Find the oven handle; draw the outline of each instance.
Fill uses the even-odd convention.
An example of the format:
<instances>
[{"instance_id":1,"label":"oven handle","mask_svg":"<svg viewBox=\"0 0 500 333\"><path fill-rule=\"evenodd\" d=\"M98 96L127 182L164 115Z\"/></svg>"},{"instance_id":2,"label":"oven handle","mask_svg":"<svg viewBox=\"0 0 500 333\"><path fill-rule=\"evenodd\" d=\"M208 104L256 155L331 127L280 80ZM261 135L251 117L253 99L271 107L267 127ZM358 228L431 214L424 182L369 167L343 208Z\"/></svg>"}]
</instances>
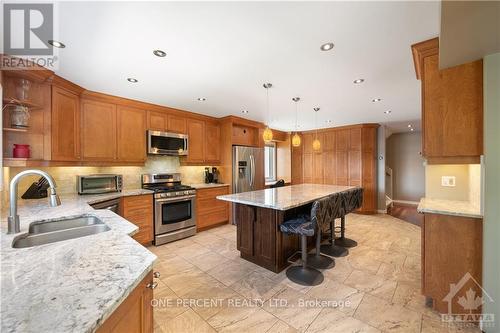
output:
<instances>
[{"instance_id":1,"label":"oven handle","mask_svg":"<svg viewBox=\"0 0 500 333\"><path fill-rule=\"evenodd\" d=\"M178 197L168 198L159 198L155 199L155 202L159 203L164 202L174 202L188 201L196 197L196 195L191 195L187 196Z\"/></svg>"}]
</instances>

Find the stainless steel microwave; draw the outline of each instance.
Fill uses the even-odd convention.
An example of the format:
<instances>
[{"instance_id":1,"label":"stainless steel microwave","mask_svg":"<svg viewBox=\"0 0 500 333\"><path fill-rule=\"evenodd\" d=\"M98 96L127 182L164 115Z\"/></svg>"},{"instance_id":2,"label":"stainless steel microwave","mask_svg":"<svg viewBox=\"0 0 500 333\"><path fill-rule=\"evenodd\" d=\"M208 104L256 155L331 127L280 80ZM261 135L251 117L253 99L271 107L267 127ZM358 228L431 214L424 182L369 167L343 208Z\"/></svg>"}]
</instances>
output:
<instances>
[{"instance_id":1,"label":"stainless steel microwave","mask_svg":"<svg viewBox=\"0 0 500 333\"><path fill-rule=\"evenodd\" d=\"M94 174L92 175L81 175L77 176L77 189L79 194L96 194L114 192L121 192L123 185L123 176L116 174Z\"/></svg>"},{"instance_id":2,"label":"stainless steel microwave","mask_svg":"<svg viewBox=\"0 0 500 333\"><path fill-rule=\"evenodd\" d=\"M180 156L188 154L188 135L166 132L147 130L147 153L151 155L171 155Z\"/></svg>"}]
</instances>

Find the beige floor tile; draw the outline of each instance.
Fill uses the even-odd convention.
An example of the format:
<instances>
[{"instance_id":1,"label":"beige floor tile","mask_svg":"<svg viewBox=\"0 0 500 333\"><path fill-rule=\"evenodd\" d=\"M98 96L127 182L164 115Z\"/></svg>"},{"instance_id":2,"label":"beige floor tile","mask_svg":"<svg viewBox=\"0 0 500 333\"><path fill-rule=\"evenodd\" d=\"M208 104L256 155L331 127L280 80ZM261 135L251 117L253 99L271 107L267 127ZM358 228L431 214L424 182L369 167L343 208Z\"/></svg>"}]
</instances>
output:
<instances>
[{"instance_id":1,"label":"beige floor tile","mask_svg":"<svg viewBox=\"0 0 500 333\"><path fill-rule=\"evenodd\" d=\"M271 278L264 276L260 272L256 271L251 271L247 276L231 285L230 287L241 295L247 298L254 299L258 299L263 301L267 300L281 290L286 288L286 286L282 284L277 282Z\"/></svg>"},{"instance_id":2,"label":"beige floor tile","mask_svg":"<svg viewBox=\"0 0 500 333\"><path fill-rule=\"evenodd\" d=\"M346 258L342 257L343 258L334 258L335 260L335 265L333 268L326 270L323 271L324 277L334 281L341 282L341 283L345 281L350 274L352 273L353 269Z\"/></svg>"},{"instance_id":3,"label":"beige floor tile","mask_svg":"<svg viewBox=\"0 0 500 333\"><path fill-rule=\"evenodd\" d=\"M279 320L265 333L294 333L298 332L296 329L291 326L280 320Z\"/></svg>"},{"instance_id":4,"label":"beige floor tile","mask_svg":"<svg viewBox=\"0 0 500 333\"><path fill-rule=\"evenodd\" d=\"M154 297L152 302L153 308L153 314L155 326L161 326L167 323L172 319L181 314L189 309L189 306L183 306L183 305L173 291L167 287L160 290L156 289L154 291Z\"/></svg>"},{"instance_id":5,"label":"beige floor tile","mask_svg":"<svg viewBox=\"0 0 500 333\"><path fill-rule=\"evenodd\" d=\"M177 275L170 276L162 280L166 285L176 293L180 298L189 292L202 287L212 284L216 282L211 276L209 276L202 271L195 267L185 271Z\"/></svg>"},{"instance_id":6,"label":"beige floor tile","mask_svg":"<svg viewBox=\"0 0 500 333\"><path fill-rule=\"evenodd\" d=\"M252 270L247 263L230 260L207 271L207 273L226 285L229 286L242 279L248 275Z\"/></svg>"},{"instance_id":7,"label":"beige floor tile","mask_svg":"<svg viewBox=\"0 0 500 333\"><path fill-rule=\"evenodd\" d=\"M320 312L323 309L319 306L306 304L307 301L312 302L312 299L305 295L291 288L286 288L276 294L268 301L264 304L263 309L277 317L300 332L304 332L307 328Z\"/></svg>"},{"instance_id":8,"label":"beige floor tile","mask_svg":"<svg viewBox=\"0 0 500 333\"><path fill-rule=\"evenodd\" d=\"M442 322L439 317L435 317L431 318L424 315L422 321L422 328L421 333L481 333L481 330L477 326L471 325L456 325Z\"/></svg>"},{"instance_id":9,"label":"beige floor tile","mask_svg":"<svg viewBox=\"0 0 500 333\"><path fill-rule=\"evenodd\" d=\"M357 294L363 294L359 290L341 283L327 279L325 279L322 284L318 286L314 286L311 290L307 292L307 296L312 299L329 302L329 303L324 306L333 308L337 307L338 309L345 308L345 312L352 312L352 314L360 303L352 302L351 300L355 299ZM359 301L360 301L362 297L358 297Z\"/></svg>"},{"instance_id":10,"label":"beige floor tile","mask_svg":"<svg viewBox=\"0 0 500 333\"><path fill-rule=\"evenodd\" d=\"M197 243L193 242L192 244L182 247L174 252L180 257L184 259L186 259L193 258L211 251L209 249Z\"/></svg>"},{"instance_id":11,"label":"beige floor tile","mask_svg":"<svg viewBox=\"0 0 500 333\"><path fill-rule=\"evenodd\" d=\"M345 333L349 332L364 333L376 333L381 331L375 328L336 309L325 308L316 318L307 329L306 333Z\"/></svg>"},{"instance_id":12,"label":"beige floor tile","mask_svg":"<svg viewBox=\"0 0 500 333\"><path fill-rule=\"evenodd\" d=\"M421 328L421 323L422 315L416 312L407 309L399 305L392 304L380 298L366 294L365 294L353 317L364 322L383 331L388 332L415 333L419 333Z\"/></svg>"},{"instance_id":13,"label":"beige floor tile","mask_svg":"<svg viewBox=\"0 0 500 333\"><path fill-rule=\"evenodd\" d=\"M416 284L410 283L399 282L393 297L392 302L403 306L411 310L430 316L437 316L437 312L436 312L430 307L426 305L425 297L421 293L421 288L420 284Z\"/></svg>"},{"instance_id":14,"label":"beige floor tile","mask_svg":"<svg viewBox=\"0 0 500 333\"><path fill-rule=\"evenodd\" d=\"M366 271L354 270L350 276L346 279L345 284L356 289L360 290L385 299L391 301L397 286L397 282L384 279L382 276L378 276L367 272Z\"/></svg>"},{"instance_id":15,"label":"beige floor tile","mask_svg":"<svg viewBox=\"0 0 500 333\"><path fill-rule=\"evenodd\" d=\"M204 231L205 232L200 232L191 237L190 239L194 242L203 246L205 246L212 243L220 240L222 238L218 236L218 235Z\"/></svg>"},{"instance_id":16,"label":"beige floor tile","mask_svg":"<svg viewBox=\"0 0 500 333\"><path fill-rule=\"evenodd\" d=\"M163 280L169 277L173 276L177 276L181 274L186 271L191 270L195 268L195 266L184 259L177 256L167 259L163 260L156 263L154 267L154 271L160 272L160 279Z\"/></svg>"},{"instance_id":17,"label":"beige floor tile","mask_svg":"<svg viewBox=\"0 0 500 333\"><path fill-rule=\"evenodd\" d=\"M187 260L194 265L200 269L204 271L205 271L209 270L230 260L227 258L217 253L212 251L207 252L195 257L189 258Z\"/></svg>"},{"instance_id":18,"label":"beige floor tile","mask_svg":"<svg viewBox=\"0 0 500 333\"><path fill-rule=\"evenodd\" d=\"M172 319L161 325L160 325L162 332L169 333L215 333L216 331L191 309L189 309Z\"/></svg>"},{"instance_id":19,"label":"beige floor tile","mask_svg":"<svg viewBox=\"0 0 500 333\"><path fill-rule=\"evenodd\" d=\"M208 319L208 323L215 328L217 332L246 332L250 333L254 332L257 333L265 332L271 328L278 320L276 317L258 307L245 307L241 308L235 307L227 307Z\"/></svg>"}]
</instances>

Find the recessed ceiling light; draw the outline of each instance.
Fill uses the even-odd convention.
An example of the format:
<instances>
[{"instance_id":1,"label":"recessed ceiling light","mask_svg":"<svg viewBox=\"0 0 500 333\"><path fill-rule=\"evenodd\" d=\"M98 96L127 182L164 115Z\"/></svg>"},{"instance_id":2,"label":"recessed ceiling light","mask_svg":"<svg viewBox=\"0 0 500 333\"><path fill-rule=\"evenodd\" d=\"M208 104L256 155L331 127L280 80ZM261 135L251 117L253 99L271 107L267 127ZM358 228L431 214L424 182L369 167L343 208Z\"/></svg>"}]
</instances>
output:
<instances>
[{"instance_id":1,"label":"recessed ceiling light","mask_svg":"<svg viewBox=\"0 0 500 333\"><path fill-rule=\"evenodd\" d=\"M381 98L376 98L372 99L372 102L378 102L382 100Z\"/></svg>"},{"instance_id":2,"label":"recessed ceiling light","mask_svg":"<svg viewBox=\"0 0 500 333\"><path fill-rule=\"evenodd\" d=\"M241 112L244 114L248 114L249 111L247 110L242 110Z\"/></svg>"},{"instance_id":3,"label":"recessed ceiling light","mask_svg":"<svg viewBox=\"0 0 500 333\"><path fill-rule=\"evenodd\" d=\"M64 48L67 46L61 42L54 40L48 40L48 43L53 46L57 48Z\"/></svg>"},{"instance_id":4,"label":"recessed ceiling light","mask_svg":"<svg viewBox=\"0 0 500 333\"><path fill-rule=\"evenodd\" d=\"M363 83L364 81L364 79L357 79L352 82L355 84Z\"/></svg>"},{"instance_id":5,"label":"recessed ceiling light","mask_svg":"<svg viewBox=\"0 0 500 333\"><path fill-rule=\"evenodd\" d=\"M330 124L334 121L331 120L326 120L326 123Z\"/></svg>"},{"instance_id":6,"label":"recessed ceiling light","mask_svg":"<svg viewBox=\"0 0 500 333\"><path fill-rule=\"evenodd\" d=\"M413 126L410 124L408 124L407 127L410 128Z\"/></svg>"},{"instance_id":7,"label":"recessed ceiling light","mask_svg":"<svg viewBox=\"0 0 500 333\"><path fill-rule=\"evenodd\" d=\"M154 50L153 53L156 56L160 57L164 57L166 56L166 52L165 52L161 50L157 49L158 50Z\"/></svg>"},{"instance_id":8,"label":"recessed ceiling light","mask_svg":"<svg viewBox=\"0 0 500 333\"><path fill-rule=\"evenodd\" d=\"M133 78L127 78L127 82L128 81L132 83L136 83L139 81L137 79Z\"/></svg>"},{"instance_id":9,"label":"recessed ceiling light","mask_svg":"<svg viewBox=\"0 0 500 333\"><path fill-rule=\"evenodd\" d=\"M206 101L206 98L204 97L200 97L196 100L201 101Z\"/></svg>"},{"instance_id":10,"label":"recessed ceiling light","mask_svg":"<svg viewBox=\"0 0 500 333\"><path fill-rule=\"evenodd\" d=\"M333 49L334 45L334 43L328 42L330 43L326 43L322 45L321 45L320 49L323 51L328 51L332 49Z\"/></svg>"},{"instance_id":11,"label":"recessed ceiling light","mask_svg":"<svg viewBox=\"0 0 500 333\"><path fill-rule=\"evenodd\" d=\"M412 128L410 128L410 131L414 131L414 129Z\"/></svg>"},{"instance_id":12,"label":"recessed ceiling light","mask_svg":"<svg viewBox=\"0 0 500 333\"><path fill-rule=\"evenodd\" d=\"M386 114L389 114L393 111L390 110L388 110L383 112Z\"/></svg>"}]
</instances>

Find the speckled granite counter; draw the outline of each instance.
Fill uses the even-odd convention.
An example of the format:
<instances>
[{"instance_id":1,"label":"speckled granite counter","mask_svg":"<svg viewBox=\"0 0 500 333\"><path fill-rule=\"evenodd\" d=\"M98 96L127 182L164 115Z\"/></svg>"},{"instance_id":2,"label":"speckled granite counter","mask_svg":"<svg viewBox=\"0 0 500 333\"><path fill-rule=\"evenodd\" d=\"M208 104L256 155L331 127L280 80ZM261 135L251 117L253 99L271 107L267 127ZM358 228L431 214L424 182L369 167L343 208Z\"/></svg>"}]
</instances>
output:
<instances>
[{"instance_id":1,"label":"speckled granite counter","mask_svg":"<svg viewBox=\"0 0 500 333\"><path fill-rule=\"evenodd\" d=\"M153 193L143 189L110 194L86 196L63 196L61 206L49 208L46 199L34 200L20 200L18 211L21 222L21 233L13 235L6 234L7 226L8 207L3 207L1 218L1 332L92 332L105 321L152 268L156 256L130 237L138 230L135 225L110 211L104 210L94 210L87 204L123 196ZM98 217L109 226L111 230L94 235L27 248L15 249L11 247L14 238L27 232L30 222L75 216L85 214Z\"/></svg>"},{"instance_id":2,"label":"speckled granite counter","mask_svg":"<svg viewBox=\"0 0 500 333\"><path fill-rule=\"evenodd\" d=\"M230 186L230 184L224 183L200 183L198 184L187 184L190 186L196 189L201 189L219 187Z\"/></svg>"},{"instance_id":3,"label":"speckled granite counter","mask_svg":"<svg viewBox=\"0 0 500 333\"><path fill-rule=\"evenodd\" d=\"M481 218L483 217L480 211L480 208L474 205L467 201L459 201L436 199L426 198L422 198L418 206L417 211L420 213L428 213L448 215L468 217L477 218Z\"/></svg>"},{"instance_id":4,"label":"speckled granite counter","mask_svg":"<svg viewBox=\"0 0 500 333\"><path fill-rule=\"evenodd\" d=\"M287 210L292 208L301 206L332 194L345 191L356 186L342 186L332 185L310 184L300 184L276 188L233 194L217 196L217 199L254 206L279 210Z\"/></svg>"}]
</instances>

